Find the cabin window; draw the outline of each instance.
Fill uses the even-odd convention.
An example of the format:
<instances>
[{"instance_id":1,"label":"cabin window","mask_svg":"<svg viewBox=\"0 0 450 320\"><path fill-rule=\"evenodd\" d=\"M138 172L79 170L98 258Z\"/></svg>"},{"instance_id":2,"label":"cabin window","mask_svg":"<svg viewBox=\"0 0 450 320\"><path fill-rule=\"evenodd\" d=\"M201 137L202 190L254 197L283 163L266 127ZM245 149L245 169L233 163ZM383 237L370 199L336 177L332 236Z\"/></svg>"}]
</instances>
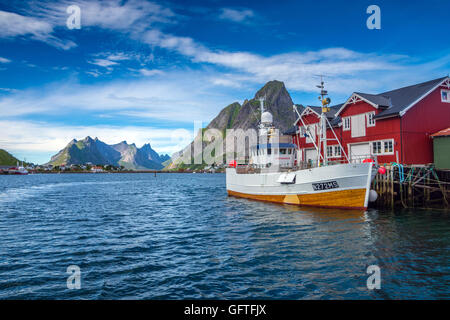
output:
<instances>
[{"instance_id":1,"label":"cabin window","mask_svg":"<svg viewBox=\"0 0 450 320\"><path fill-rule=\"evenodd\" d=\"M274 154L277 155L278 153L278 149L274 149Z\"/></svg>"},{"instance_id":2,"label":"cabin window","mask_svg":"<svg viewBox=\"0 0 450 320\"><path fill-rule=\"evenodd\" d=\"M381 154L382 152L381 141L377 141L372 143L373 148L372 152L374 153L372 154Z\"/></svg>"},{"instance_id":3,"label":"cabin window","mask_svg":"<svg viewBox=\"0 0 450 320\"><path fill-rule=\"evenodd\" d=\"M442 90L441 91L441 101L443 102L450 103L450 90L446 90L444 89Z\"/></svg>"},{"instance_id":4,"label":"cabin window","mask_svg":"<svg viewBox=\"0 0 450 320\"><path fill-rule=\"evenodd\" d=\"M270 153L272 153L270 148L267 149L267 154L270 155L272 154Z\"/></svg>"},{"instance_id":5,"label":"cabin window","mask_svg":"<svg viewBox=\"0 0 450 320\"><path fill-rule=\"evenodd\" d=\"M334 156L337 157L341 157L341 150L340 146L334 146Z\"/></svg>"},{"instance_id":6,"label":"cabin window","mask_svg":"<svg viewBox=\"0 0 450 320\"><path fill-rule=\"evenodd\" d=\"M327 146L327 157L332 157L333 155L333 147L331 146Z\"/></svg>"},{"instance_id":7,"label":"cabin window","mask_svg":"<svg viewBox=\"0 0 450 320\"><path fill-rule=\"evenodd\" d=\"M343 130L345 131L350 130L350 117L347 117L343 118Z\"/></svg>"},{"instance_id":8,"label":"cabin window","mask_svg":"<svg viewBox=\"0 0 450 320\"><path fill-rule=\"evenodd\" d=\"M393 139L389 139L391 140L377 141L372 142L372 153L378 155L384 155L393 154L394 152L394 143Z\"/></svg>"},{"instance_id":9,"label":"cabin window","mask_svg":"<svg viewBox=\"0 0 450 320\"><path fill-rule=\"evenodd\" d=\"M289 156L291 153L292 155L292 149L288 149L287 148Z\"/></svg>"},{"instance_id":10,"label":"cabin window","mask_svg":"<svg viewBox=\"0 0 450 320\"><path fill-rule=\"evenodd\" d=\"M371 113L367 113L367 127L371 127L375 126L375 122L374 115L375 117L375 112L369 112Z\"/></svg>"},{"instance_id":11,"label":"cabin window","mask_svg":"<svg viewBox=\"0 0 450 320\"><path fill-rule=\"evenodd\" d=\"M392 153L393 151L393 144L392 140L388 140L390 141L384 141L384 153Z\"/></svg>"},{"instance_id":12,"label":"cabin window","mask_svg":"<svg viewBox=\"0 0 450 320\"><path fill-rule=\"evenodd\" d=\"M280 154L281 154L285 155L286 153L286 149L280 149Z\"/></svg>"}]
</instances>

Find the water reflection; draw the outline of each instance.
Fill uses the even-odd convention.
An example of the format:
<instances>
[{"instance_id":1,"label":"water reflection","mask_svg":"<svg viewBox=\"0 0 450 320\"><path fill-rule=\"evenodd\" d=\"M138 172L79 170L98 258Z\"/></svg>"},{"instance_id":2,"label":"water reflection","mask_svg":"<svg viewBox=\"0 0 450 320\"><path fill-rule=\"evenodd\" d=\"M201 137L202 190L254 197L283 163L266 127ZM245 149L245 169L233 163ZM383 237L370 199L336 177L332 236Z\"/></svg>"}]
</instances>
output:
<instances>
[{"instance_id":1,"label":"water reflection","mask_svg":"<svg viewBox=\"0 0 450 320\"><path fill-rule=\"evenodd\" d=\"M81 175L30 175L21 180L11 176L0 177L0 232L3 236L0 255L0 298L131 298L158 299L219 298L318 299L405 298L448 298L450 233L449 215L432 211L404 210L396 212L371 210L365 212L280 205L226 196L224 175L185 175L171 174L154 176L145 174L101 175ZM77 292L65 290L67 264L80 264L84 277L84 288ZM373 264L380 265L382 274L382 290L371 291L366 288L366 267ZM17 189L27 200L6 201L10 194L16 194Z\"/></svg>"}]
</instances>

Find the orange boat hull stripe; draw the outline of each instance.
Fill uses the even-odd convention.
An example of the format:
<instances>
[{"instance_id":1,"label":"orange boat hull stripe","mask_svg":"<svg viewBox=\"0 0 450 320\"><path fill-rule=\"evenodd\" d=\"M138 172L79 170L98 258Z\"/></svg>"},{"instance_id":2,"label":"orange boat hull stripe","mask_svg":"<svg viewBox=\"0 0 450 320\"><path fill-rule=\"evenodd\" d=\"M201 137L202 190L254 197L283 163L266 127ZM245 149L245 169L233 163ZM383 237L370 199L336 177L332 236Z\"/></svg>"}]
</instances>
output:
<instances>
[{"instance_id":1,"label":"orange boat hull stripe","mask_svg":"<svg viewBox=\"0 0 450 320\"><path fill-rule=\"evenodd\" d=\"M333 191L311 194L289 195L259 195L242 193L229 190L227 190L228 195L238 197L263 201L297 205L306 206L341 208L362 209L366 209L364 206L366 189L354 189L350 190Z\"/></svg>"}]
</instances>

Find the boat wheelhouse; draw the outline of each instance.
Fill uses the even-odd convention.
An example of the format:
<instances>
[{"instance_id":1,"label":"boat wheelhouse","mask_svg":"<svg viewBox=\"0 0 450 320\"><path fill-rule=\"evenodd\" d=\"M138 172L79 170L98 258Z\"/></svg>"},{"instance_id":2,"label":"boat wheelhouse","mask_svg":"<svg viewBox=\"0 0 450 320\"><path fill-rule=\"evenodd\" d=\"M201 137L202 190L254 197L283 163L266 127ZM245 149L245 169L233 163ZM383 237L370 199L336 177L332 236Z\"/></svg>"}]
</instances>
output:
<instances>
[{"instance_id":1,"label":"boat wheelhouse","mask_svg":"<svg viewBox=\"0 0 450 320\"><path fill-rule=\"evenodd\" d=\"M291 168L295 166L296 162L296 155L297 145L290 143L271 143L267 144L259 144L250 148L250 165L260 168L269 167L273 164L277 164L281 167L286 168Z\"/></svg>"}]
</instances>

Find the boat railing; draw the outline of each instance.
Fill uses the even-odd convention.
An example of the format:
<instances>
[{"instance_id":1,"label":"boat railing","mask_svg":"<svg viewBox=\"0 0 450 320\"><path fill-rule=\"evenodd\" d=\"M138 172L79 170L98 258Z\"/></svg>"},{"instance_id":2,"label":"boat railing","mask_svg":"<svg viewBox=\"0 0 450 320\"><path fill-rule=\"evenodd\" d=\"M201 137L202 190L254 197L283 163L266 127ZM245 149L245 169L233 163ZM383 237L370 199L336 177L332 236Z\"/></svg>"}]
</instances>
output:
<instances>
[{"instance_id":1,"label":"boat railing","mask_svg":"<svg viewBox=\"0 0 450 320\"><path fill-rule=\"evenodd\" d=\"M318 161L307 160L309 161L303 161L297 162L295 166L287 167L277 167L270 164L264 166L251 164L238 164L236 167L236 173L241 174L257 174L263 172L285 172L301 170L309 169L319 167ZM366 162L371 160L377 164L377 157L373 155L364 155L352 159L351 163L361 163ZM328 166L348 163L348 161L344 159L335 159L331 160L328 160Z\"/></svg>"},{"instance_id":2,"label":"boat railing","mask_svg":"<svg viewBox=\"0 0 450 320\"><path fill-rule=\"evenodd\" d=\"M360 155L354 156L356 155L351 155L351 158L350 162L353 163L363 163L368 161L369 159L376 163L378 163L377 156L372 154L366 154L364 155Z\"/></svg>"}]
</instances>

